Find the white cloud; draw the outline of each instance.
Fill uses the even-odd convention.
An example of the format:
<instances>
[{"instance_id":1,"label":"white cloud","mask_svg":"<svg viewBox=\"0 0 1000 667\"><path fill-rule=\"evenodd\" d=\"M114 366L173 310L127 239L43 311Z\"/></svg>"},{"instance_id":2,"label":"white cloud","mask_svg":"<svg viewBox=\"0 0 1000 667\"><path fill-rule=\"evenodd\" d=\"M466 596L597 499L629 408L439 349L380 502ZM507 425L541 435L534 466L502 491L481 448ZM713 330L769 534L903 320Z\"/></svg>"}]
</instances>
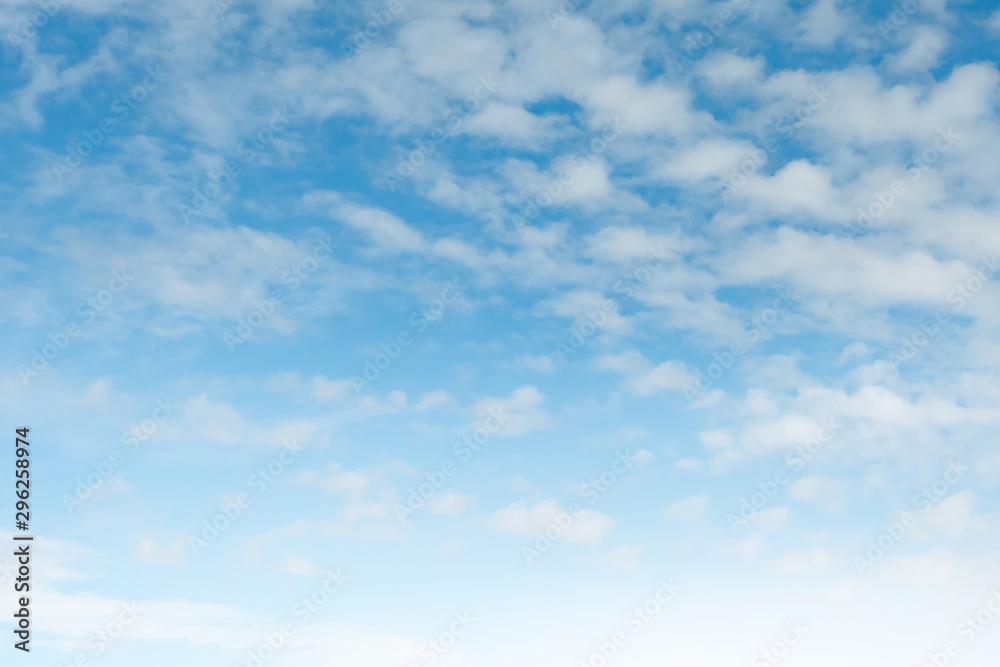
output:
<instances>
[{"instance_id":1,"label":"white cloud","mask_svg":"<svg viewBox=\"0 0 1000 667\"><path fill-rule=\"evenodd\" d=\"M996 33L1000 32L1000 8L992 13L987 22L987 26L992 32Z\"/></svg>"},{"instance_id":2,"label":"white cloud","mask_svg":"<svg viewBox=\"0 0 1000 667\"><path fill-rule=\"evenodd\" d=\"M317 375L313 378L312 382L314 395L319 400L339 400L354 394L354 390L352 385L348 379L329 380L322 376Z\"/></svg>"},{"instance_id":3,"label":"white cloud","mask_svg":"<svg viewBox=\"0 0 1000 667\"><path fill-rule=\"evenodd\" d=\"M557 115L537 116L519 106L498 103L491 101L480 111L465 121L462 126L462 131L479 135L496 137L515 141L519 143L531 142L536 145L540 142L549 142L560 135L559 126L567 122L566 118Z\"/></svg>"},{"instance_id":4,"label":"white cloud","mask_svg":"<svg viewBox=\"0 0 1000 667\"><path fill-rule=\"evenodd\" d=\"M715 139L704 141L675 155L669 155L666 162L653 173L668 181L693 182L706 179L710 177L728 178L736 165L742 160L747 158L750 147L733 142Z\"/></svg>"},{"instance_id":5,"label":"white cloud","mask_svg":"<svg viewBox=\"0 0 1000 667\"><path fill-rule=\"evenodd\" d=\"M452 402L452 398L450 394L443 390L437 390L422 394L419 400L413 407L414 411L419 412L424 412L447 405Z\"/></svg>"},{"instance_id":6,"label":"white cloud","mask_svg":"<svg viewBox=\"0 0 1000 667\"><path fill-rule=\"evenodd\" d=\"M869 355L871 351L869 347L863 342L857 341L844 347L843 351L838 359L838 363L841 364L846 363L852 359Z\"/></svg>"},{"instance_id":7,"label":"white cloud","mask_svg":"<svg viewBox=\"0 0 1000 667\"><path fill-rule=\"evenodd\" d=\"M763 56L758 56L751 58L744 57L728 52L720 52L707 57L698 65L698 72L714 89L719 90L735 87L741 88L755 85L763 80L766 62Z\"/></svg>"},{"instance_id":8,"label":"white cloud","mask_svg":"<svg viewBox=\"0 0 1000 667\"><path fill-rule=\"evenodd\" d=\"M641 86L634 77L618 75L610 77L591 86L584 94L587 106L591 109L594 116L592 126L596 127L615 118L620 118L627 134L653 134L686 135L708 125L710 116L704 112L695 112L691 107L691 93L684 88L672 88L658 84Z\"/></svg>"},{"instance_id":9,"label":"white cloud","mask_svg":"<svg viewBox=\"0 0 1000 667\"><path fill-rule=\"evenodd\" d=\"M650 463L655 459L655 455L651 451L640 448L630 457L634 464L641 467Z\"/></svg>"},{"instance_id":10,"label":"white cloud","mask_svg":"<svg viewBox=\"0 0 1000 667\"><path fill-rule=\"evenodd\" d=\"M637 351L634 350L618 354L605 355L595 361L596 368L615 371L626 375L625 384L631 393L640 396L649 396L666 390L679 391L688 385L695 386L698 379L697 373L689 370L683 362L674 360L665 361L654 367L650 361Z\"/></svg>"},{"instance_id":11,"label":"white cloud","mask_svg":"<svg viewBox=\"0 0 1000 667\"><path fill-rule=\"evenodd\" d=\"M923 143L933 140L938 129L953 125L957 128L992 112L991 100L1000 77L996 69L991 65L976 63L956 66L946 80L926 86L906 85L888 85L871 69L853 69L840 74L830 85L833 94L823 108L812 117L810 125L844 141L872 144L895 140L910 140Z\"/></svg>"},{"instance_id":12,"label":"white cloud","mask_svg":"<svg viewBox=\"0 0 1000 667\"><path fill-rule=\"evenodd\" d=\"M704 463L701 459L695 458L685 458L676 460L675 467L680 470L699 470L704 467Z\"/></svg>"},{"instance_id":13,"label":"white cloud","mask_svg":"<svg viewBox=\"0 0 1000 667\"><path fill-rule=\"evenodd\" d=\"M318 576L323 574L323 569L310 561L298 557L291 554L279 567L279 571L284 573L305 576Z\"/></svg>"},{"instance_id":14,"label":"white cloud","mask_svg":"<svg viewBox=\"0 0 1000 667\"><path fill-rule=\"evenodd\" d=\"M843 508L843 493L847 487L847 483L843 481L815 476L809 476L795 482L789 489L789 496L797 500L814 504L827 511L835 512Z\"/></svg>"},{"instance_id":15,"label":"white cloud","mask_svg":"<svg viewBox=\"0 0 1000 667\"><path fill-rule=\"evenodd\" d=\"M555 371L555 365L551 356L540 356L522 355L516 362L518 366L530 369L536 372L545 373L550 373Z\"/></svg>"},{"instance_id":16,"label":"white cloud","mask_svg":"<svg viewBox=\"0 0 1000 667\"><path fill-rule=\"evenodd\" d=\"M477 401L473 408L473 413L477 416L476 426L497 415L503 415L505 419L496 435L517 436L537 429L546 428L552 424L551 418L541 406L545 399L544 395L533 385L525 385L515 390L506 398L485 398Z\"/></svg>"},{"instance_id":17,"label":"white cloud","mask_svg":"<svg viewBox=\"0 0 1000 667\"><path fill-rule=\"evenodd\" d=\"M779 508L766 508L757 512L749 519L749 523L757 529L771 531L778 530L784 527L787 523L790 513L790 507L783 507Z\"/></svg>"},{"instance_id":18,"label":"white cloud","mask_svg":"<svg viewBox=\"0 0 1000 667\"><path fill-rule=\"evenodd\" d=\"M599 560L617 570L630 571L638 571L638 567L635 561L642 551L641 547L634 545L622 545L609 552L599 556Z\"/></svg>"},{"instance_id":19,"label":"white cloud","mask_svg":"<svg viewBox=\"0 0 1000 667\"><path fill-rule=\"evenodd\" d=\"M803 213L822 218L832 218L843 214L838 193L834 187L830 170L800 158L786 164L771 176L756 174L749 177L746 184L742 188L735 190L735 196L749 199L761 207L764 212L782 216Z\"/></svg>"},{"instance_id":20,"label":"white cloud","mask_svg":"<svg viewBox=\"0 0 1000 667\"><path fill-rule=\"evenodd\" d=\"M939 28L932 26L921 26L913 30L911 42L904 51L894 57L890 58L890 65L894 70L903 72L926 71L936 66L942 53L945 49L948 43L947 33Z\"/></svg>"},{"instance_id":21,"label":"white cloud","mask_svg":"<svg viewBox=\"0 0 1000 667\"><path fill-rule=\"evenodd\" d=\"M680 501L671 504L663 510L664 518L686 521L695 521L701 518L704 514L710 499L706 494L690 496Z\"/></svg>"},{"instance_id":22,"label":"white cloud","mask_svg":"<svg viewBox=\"0 0 1000 667\"><path fill-rule=\"evenodd\" d=\"M379 247L385 250L394 252L422 250L427 244L421 233L397 216L382 209L357 204L348 200L338 193L330 191L316 191L303 196L303 202L310 207L329 206L329 213L332 218L364 233Z\"/></svg>"},{"instance_id":23,"label":"white cloud","mask_svg":"<svg viewBox=\"0 0 1000 667\"><path fill-rule=\"evenodd\" d=\"M850 22L838 8L841 0L817 0L804 14L799 26L802 41L813 45L830 47L848 30Z\"/></svg>"},{"instance_id":24,"label":"white cloud","mask_svg":"<svg viewBox=\"0 0 1000 667\"><path fill-rule=\"evenodd\" d=\"M517 534L525 538L534 538L539 530L544 532L547 527L556 526L562 533L562 539L569 543L580 544L591 544L599 542L612 532L614 521L607 515L594 510L582 509L572 515L558 503L557 498L548 498L530 507L526 501L518 501L490 515L489 527L496 532Z\"/></svg>"},{"instance_id":25,"label":"white cloud","mask_svg":"<svg viewBox=\"0 0 1000 667\"><path fill-rule=\"evenodd\" d=\"M135 559L139 562L171 566L181 566L187 562L187 539L182 537L176 540L168 546L161 548L155 540L149 538L140 540L136 547L134 554Z\"/></svg>"},{"instance_id":26,"label":"white cloud","mask_svg":"<svg viewBox=\"0 0 1000 667\"><path fill-rule=\"evenodd\" d=\"M226 445L267 446L277 448L286 443L306 444L317 433L318 427L315 422L303 420L291 420L269 427L264 427L248 421L241 412L229 403L213 402L206 393L182 403L174 420L164 421L160 428L164 438L195 437L217 442Z\"/></svg>"},{"instance_id":27,"label":"white cloud","mask_svg":"<svg viewBox=\"0 0 1000 667\"><path fill-rule=\"evenodd\" d=\"M477 501L473 495L454 493L450 493L445 495L436 495L427 500L427 506L429 511L435 514L450 516L458 515Z\"/></svg>"},{"instance_id":28,"label":"white cloud","mask_svg":"<svg viewBox=\"0 0 1000 667\"><path fill-rule=\"evenodd\" d=\"M972 510L976 502L976 495L971 489L965 489L942 500L929 511L924 519L926 523L953 539L959 539L968 531L985 528L985 523L981 520L971 517Z\"/></svg>"},{"instance_id":29,"label":"white cloud","mask_svg":"<svg viewBox=\"0 0 1000 667\"><path fill-rule=\"evenodd\" d=\"M723 541L716 551L725 554L734 554L744 556L749 556L754 554L762 548L765 544L763 535L759 533L753 533L745 538L739 539L728 539Z\"/></svg>"}]
</instances>

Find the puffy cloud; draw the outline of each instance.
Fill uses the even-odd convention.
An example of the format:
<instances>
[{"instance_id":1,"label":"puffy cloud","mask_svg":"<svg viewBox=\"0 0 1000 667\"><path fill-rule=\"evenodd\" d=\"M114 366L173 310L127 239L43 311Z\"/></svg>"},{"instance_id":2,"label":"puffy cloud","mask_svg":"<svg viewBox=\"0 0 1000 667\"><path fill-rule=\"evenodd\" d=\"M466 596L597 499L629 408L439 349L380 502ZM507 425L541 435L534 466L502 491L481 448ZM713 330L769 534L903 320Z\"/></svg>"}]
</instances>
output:
<instances>
[{"instance_id":1,"label":"puffy cloud","mask_svg":"<svg viewBox=\"0 0 1000 667\"><path fill-rule=\"evenodd\" d=\"M634 350L618 354L607 355L594 361L598 369L620 372L626 376L625 383L630 392L639 396L648 396L664 391L680 391L686 386L696 386L698 379L697 374L689 370L683 362L675 360L666 361L655 366L639 352Z\"/></svg>"},{"instance_id":2,"label":"puffy cloud","mask_svg":"<svg viewBox=\"0 0 1000 667\"><path fill-rule=\"evenodd\" d=\"M789 495L797 500L814 504L827 511L839 511L843 506L843 493L847 486L846 482L838 480L816 476L809 476L795 482L789 489Z\"/></svg>"},{"instance_id":3,"label":"puffy cloud","mask_svg":"<svg viewBox=\"0 0 1000 667\"><path fill-rule=\"evenodd\" d=\"M427 502L428 510L436 514L451 516L456 515L461 513L476 501L475 497L471 495L454 493L432 496Z\"/></svg>"},{"instance_id":4,"label":"puffy cloud","mask_svg":"<svg viewBox=\"0 0 1000 667\"><path fill-rule=\"evenodd\" d=\"M485 398L476 402L472 409L477 418L477 425L491 418L499 421L503 416L503 422L497 432L498 435L511 436L521 435L530 431L549 427L552 423L552 419L542 407L545 397L537 388L531 385L525 385L514 390L507 398Z\"/></svg>"},{"instance_id":5,"label":"puffy cloud","mask_svg":"<svg viewBox=\"0 0 1000 667\"><path fill-rule=\"evenodd\" d=\"M558 530L566 542L574 544L591 544L599 542L612 532L614 523L611 517L598 511L587 509L581 509L571 515L568 510L561 506L555 497L540 501L532 506L525 501L518 501L490 515L489 526L496 532L517 534L525 538L534 538L539 531L544 533L547 528L554 526L553 531Z\"/></svg>"},{"instance_id":6,"label":"puffy cloud","mask_svg":"<svg viewBox=\"0 0 1000 667\"><path fill-rule=\"evenodd\" d=\"M688 497L684 499L671 504L663 510L665 518L691 522L700 519L704 514L709 501L708 495L701 494Z\"/></svg>"}]
</instances>

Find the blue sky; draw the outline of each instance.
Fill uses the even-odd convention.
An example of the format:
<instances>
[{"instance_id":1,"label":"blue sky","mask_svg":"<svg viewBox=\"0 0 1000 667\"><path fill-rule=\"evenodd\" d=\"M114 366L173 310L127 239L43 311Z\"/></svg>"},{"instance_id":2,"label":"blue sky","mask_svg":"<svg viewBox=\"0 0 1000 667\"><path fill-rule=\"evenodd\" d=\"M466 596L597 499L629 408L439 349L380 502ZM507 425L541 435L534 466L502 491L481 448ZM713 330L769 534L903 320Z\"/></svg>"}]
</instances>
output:
<instances>
[{"instance_id":1,"label":"blue sky","mask_svg":"<svg viewBox=\"0 0 1000 667\"><path fill-rule=\"evenodd\" d=\"M0 78L2 335L1 423L33 429L34 650L46 664L332 665L378 667L426 665L808 665L991 664L1000 645L1000 578L997 423L1000 419L1000 249L997 9L986 2L883 3L661 0L608 3L395 1L334 5L305 0L150 3L5 0L0 6L4 77ZM9 591L12 556L2 557L0 579Z\"/></svg>"}]
</instances>

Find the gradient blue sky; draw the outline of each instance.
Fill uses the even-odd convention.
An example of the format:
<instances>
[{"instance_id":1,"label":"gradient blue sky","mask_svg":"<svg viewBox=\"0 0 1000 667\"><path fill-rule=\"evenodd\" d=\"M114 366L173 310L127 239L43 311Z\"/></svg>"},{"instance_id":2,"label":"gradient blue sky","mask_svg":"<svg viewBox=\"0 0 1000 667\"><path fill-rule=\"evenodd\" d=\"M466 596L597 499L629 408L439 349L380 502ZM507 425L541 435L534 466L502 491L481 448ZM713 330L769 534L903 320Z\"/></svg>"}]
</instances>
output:
<instances>
[{"instance_id":1,"label":"gradient blue sky","mask_svg":"<svg viewBox=\"0 0 1000 667\"><path fill-rule=\"evenodd\" d=\"M245 665L284 624L292 633L263 665L321 666L528 665L840 666L922 665L955 641L953 665L991 666L1000 651L1000 618L973 631L966 624L1000 589L997 425L1000 420L1000 241L999 13L991 2L887 3L661 0L602 3L405 0L342 5L296 0L143 3L118 0L2 0L0 259L3 329L0 424L32 427L35 661L49 665ZM11 600L10 556L0 557L4 610ZM6 613L0 662L16 663ZM430 643L461 629L452 646L438 654ZM307 614L297 604L313 595L330 599Z\"/></svg>"}]
</instances>

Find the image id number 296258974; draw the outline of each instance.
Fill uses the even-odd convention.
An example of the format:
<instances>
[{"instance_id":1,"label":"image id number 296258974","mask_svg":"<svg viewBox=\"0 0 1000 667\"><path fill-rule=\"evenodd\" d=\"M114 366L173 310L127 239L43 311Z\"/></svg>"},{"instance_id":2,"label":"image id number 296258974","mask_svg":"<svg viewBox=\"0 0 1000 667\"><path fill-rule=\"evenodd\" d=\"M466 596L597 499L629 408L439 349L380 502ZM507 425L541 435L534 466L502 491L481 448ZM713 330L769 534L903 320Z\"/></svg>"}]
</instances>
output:
<instances>
[{"instance_id":1,"label":"image id number 296258974","mask_svg":"<svg viewBox=\"0 0 1000 667\"><path fill-rule=\"evenodd\" d=\"M30 591L30 545L33 537L26 535L19 535L15 533L13 537L14 543L14 555L17 560L18 569L14 584L15 595L18 599L14 618L16 622L14 633L19 641L15 641L14 647L29 653L30 627L29 595ZM16 429L15 450L15 527L24 534L30 528L30 455L28 435L29 431L28 427Z\"/></svg>"}]
</instances>

